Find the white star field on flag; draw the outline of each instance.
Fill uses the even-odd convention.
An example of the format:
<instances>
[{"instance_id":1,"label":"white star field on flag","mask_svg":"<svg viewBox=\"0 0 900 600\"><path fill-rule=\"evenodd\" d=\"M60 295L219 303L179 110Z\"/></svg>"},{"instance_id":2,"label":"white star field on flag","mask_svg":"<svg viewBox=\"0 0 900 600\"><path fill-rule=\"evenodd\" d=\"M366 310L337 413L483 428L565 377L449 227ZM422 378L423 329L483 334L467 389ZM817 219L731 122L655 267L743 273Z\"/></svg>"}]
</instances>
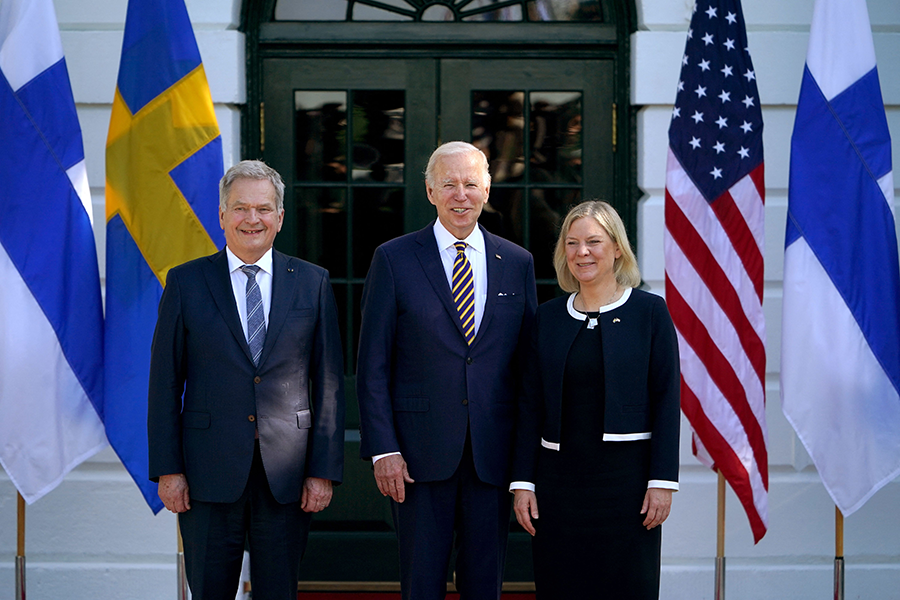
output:
<instances>
[{"instance_id":1,"label":"white star field on flag","mask_svg":"<svg viewBox=\"0 0 900 600\"><path fill-rule=\"evenodd\" d=\"M763 161L761 132L762 116L759 106L756 78L747 48L746 34L737 14L729 11L721 18L716 7L701 5L699 14L695 14L688 36L669 136L671 148L706 199L711 202Z\"/></svg>"}]
</instances>

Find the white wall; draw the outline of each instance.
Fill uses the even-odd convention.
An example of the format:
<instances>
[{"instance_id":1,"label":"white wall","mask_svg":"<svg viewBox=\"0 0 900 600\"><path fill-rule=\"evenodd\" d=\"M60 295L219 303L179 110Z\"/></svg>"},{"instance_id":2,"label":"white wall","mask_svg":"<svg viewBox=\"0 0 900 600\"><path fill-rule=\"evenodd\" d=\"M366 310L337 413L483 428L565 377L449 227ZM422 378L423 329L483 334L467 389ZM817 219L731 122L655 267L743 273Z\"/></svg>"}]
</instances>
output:
<instances>
[{"instance_id":1,"label":"white wall","mask_svg":"<svg viewBox=\"0 0 900 600\"><path fill-rule=\"evenodd\" d=\"M767 378L770 475L770 533L755 547L740 505L729 489L727 519L728 600L831 597L834 508L806 454L781 413L778 386L782 250L785 220L789 141L804 60L813 0L745 0L744 8L764 112L767 194L765 311L768 335L768 369ZM114 454L108 449L72 472L54 492L27 509L28 596L30 600L114 598L146 600L175 597L175 520L168 512L153 516ZM655 290L663 290L663 197L668 124L692 2L688 0L638 0L639 30L633 36L632 104L641 106L637 131L639 184L646 194L639 211L639 251L644 278ZM101 266L105 267L104 159L105 142L121 46L126 0L54 0L83 132ZM662 599L713 599L716 505L715 477L690 455L690 430L682 428L682 485L664 533ZM240 159L240 104L245 103L244 38L237 30L241 0L186 0L205 65L223 139L227 166ZM893 482L846 521L847 598L900 599L900 482ZM882 87L894 140L894 156L900 154L900 1L869 0ZM15 491L5 473L0 472L0 591L0 595L12 595L16 531Z\"/></svg>"},{"instance_id":2,"label":"white wall","mask_svg":"<svg viewBox=\"0 0 900 600\"><path fill-rule=\"evenodd\" d=\"M767 373L766 382L770 477L768 534L754 547L747 520L735 495L728 489L726 530L727 596L730 600L765 598L831 598L834 549L834 507L804 449L780 410L779 379L783 247L786 217L789 149L814 0L744 0L743 6L763 110L766 177L766 222L764 310L767 334ZM638 120L638 184L646 195L639 208L638 246L643 276L654 290L664 289L663 212L668 128L693 1L685 0L639 0L639 31L632 36L632 104L641 107ZM673 510L664 530L662 598L691 600L713 597L713 571L716 548L716 477L690 455L690 430L682 419L682 490L675 496ZM846 598L900 599L900 481L894 481L878 493L862 509L845 519ZM893 140L893 156L900 155L900 12L897 0L869 0L880 78Z\"/></svg>"}]
</instances>

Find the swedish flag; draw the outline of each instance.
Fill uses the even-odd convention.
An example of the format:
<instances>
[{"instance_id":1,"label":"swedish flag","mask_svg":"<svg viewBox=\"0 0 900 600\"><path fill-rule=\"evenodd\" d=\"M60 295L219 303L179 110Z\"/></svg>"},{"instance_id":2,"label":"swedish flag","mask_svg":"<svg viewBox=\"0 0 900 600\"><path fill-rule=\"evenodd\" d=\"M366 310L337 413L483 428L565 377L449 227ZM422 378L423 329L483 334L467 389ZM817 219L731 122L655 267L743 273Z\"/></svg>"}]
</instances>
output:
<instances>
[{"instance_id":1,"label":"swedish flag","mask_svg":"<svg viewBox=\"0 0 900 600\"><path fill-rule=\"evenodd\" d=\"M122 53L106 148L106 201L107 235L105 351L105 425L109 440L154 512L163 508L154 483L148 481L147 446L147 393L151 342L156 320L158 304L169 269L190 259L209 254L224 246L224 236L218 224L218 182L223 172L222 146L209 88L184 0L129 0L127 12Z\"/></svg>"}]
</instances>

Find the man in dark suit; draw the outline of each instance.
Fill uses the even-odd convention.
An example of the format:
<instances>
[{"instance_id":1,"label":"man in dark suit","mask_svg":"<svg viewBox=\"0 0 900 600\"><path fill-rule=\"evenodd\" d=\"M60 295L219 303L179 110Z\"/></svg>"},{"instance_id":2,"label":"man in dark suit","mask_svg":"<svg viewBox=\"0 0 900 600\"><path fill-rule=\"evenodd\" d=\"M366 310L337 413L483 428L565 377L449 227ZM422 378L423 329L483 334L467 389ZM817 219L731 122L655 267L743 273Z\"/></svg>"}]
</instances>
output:
<instances>
[{"instance_id":1,"label":"man in dark suit","mask_svg":"<svg viewBox=\"0 0 900 600\"><path fill-rule=\"evenodd\" d=\"M244 161L229 169L220 183L220 222L226 237L226 249L169 270L152 347L148 412L150 478L159 483L159 495L168 510L179 514L188 580L195 599L233 599L238 586L245 539L249 540L253 594L256 600L296 600L298 564L305 548L311 515L329 505L333 484L342 478L344 397L342 355L336 308L326 270L272 249L273 240L283 224L283 183L278 173L260 161Z\"/></svg>"},{"instance_id":2,"label":"man in dark suit","mask_svg":"<svg viewBox=\"0 0 900 600\"><path fill-rule=\"evenodd\" d=\"M513 421L520 384L520 368L528 327L537 306L532 256L525 250L484 230L476 222L489 197L490 181L486 156L469 143L451 142L435 150L426 169L426 193L439 218L424 229L387 242L376 250L365 284L358 368L358 389L362 458L372 458L378 489L390 499L400 547L401 590L404 599L427 600L444 598L448 565L455 531L457 538L456 584L464 600L496 599L500 596L509 522L509 475Z\"/></svg>"}]
</instances>

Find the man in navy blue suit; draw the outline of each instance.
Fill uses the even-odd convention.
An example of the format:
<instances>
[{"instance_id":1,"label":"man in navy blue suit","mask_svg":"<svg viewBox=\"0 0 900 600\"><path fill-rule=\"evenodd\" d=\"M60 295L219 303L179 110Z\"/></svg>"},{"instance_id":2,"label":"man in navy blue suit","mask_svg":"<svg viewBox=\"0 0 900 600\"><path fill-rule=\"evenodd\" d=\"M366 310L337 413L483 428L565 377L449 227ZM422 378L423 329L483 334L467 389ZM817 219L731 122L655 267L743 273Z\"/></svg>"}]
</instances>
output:
<instances>
[{"instance_id":1,"label":"man in navy blue suit","mask_svg":"<svg viewBox=\"0 0 900 600\"><path fill-rule=\"evenodd\" d=\"M220 223L225 233L226 249L169 270L152 345L148 410L149 472L167 509L179 514L188 582L197 600L232 600L238 587L245 537L249 540L254 599L297 600L297 569L306 544L311 513L324 509L331 500L333 482L341 482L343 462L343 362L336 307L326 270L272 249L273 241L283 222L283 182L278 173L260 161L243 161L229 169L220 182Z\"/></svg>"},{"instance_id":2,"label":"man in navy blue suit","mask_svg":"<svg viewBox=\"0 0 900 600\"><path fill-rule=\"evenodd\" d=\"M456 584L463 600L500 598L509 522L509 474L514 415L521 383L521 367L527 331L537 306L532 256L526 250L485 230L476 222L489 197L490 177L483 152L465 142L449 142L434 151L426 170L426 195L437 210L437 220L425 228L387 242L376 250L365 284L358 367L358 391L362 458L372 458L378 489L390 499L400 547L401 586L403 599L430 600L445 597L447 568L456 533Z\"/></svg>"}]
</instances>

